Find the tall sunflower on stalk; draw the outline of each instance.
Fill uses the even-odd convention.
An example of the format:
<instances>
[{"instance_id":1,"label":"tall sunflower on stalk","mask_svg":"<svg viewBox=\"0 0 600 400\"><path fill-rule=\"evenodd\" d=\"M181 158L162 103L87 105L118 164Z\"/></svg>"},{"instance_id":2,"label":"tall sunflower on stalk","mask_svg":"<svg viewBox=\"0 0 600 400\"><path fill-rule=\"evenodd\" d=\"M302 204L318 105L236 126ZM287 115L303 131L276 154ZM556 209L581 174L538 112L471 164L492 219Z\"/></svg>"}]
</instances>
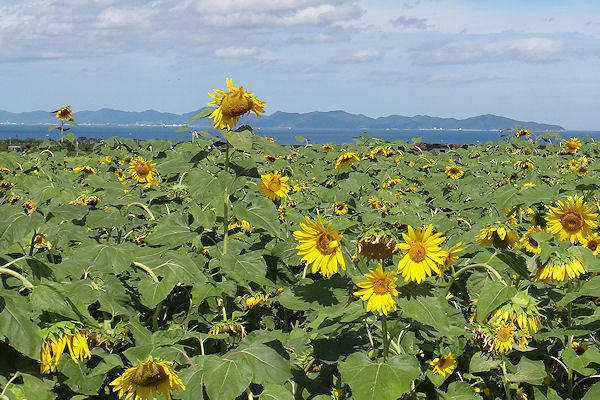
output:
<instances>
[{"instance_id":1,"label":"tall sunflower on stalk","mask_svg":"<svg viewBox=\"0 0 600 400\"><path fill-rule=\"evenodd\" d=\"M276 170L274 173L268 173L264 175L261 175L261 181L259 185L259 191L266 197L272 200L278 200L283 197L287 196L288 191L289 192L290 188L287 182L290 178L286 176L282 176L280 172Z\"/></svg>"},{"instance_id":2,"label":"tall sunflower on stalk","mask_svg":"<svg viewBox=\"0 0 600 400\"><path fill-rule=\"evenodd\" d=\"M300 243L297 247L298 253L307 264L312 264L312 273L320 272L323 276L328 277L337 271L338 263L344 271L346 268L342 252L340 246L340 242L343 236L339 234L337 230L332 229L332 222L325 226L320 216L318 216L316 221L311 220L308 216L305 216L305 223L300 223L301 230L293 232L294 238Z\"/></svg>"},{"instance_id":3,"label":"tall sunflower on stalk","mask_svg":"<svg viewBox=\"0 0 600 400\"><path fill-rule=\"evenodd\" d=\"M224 91L217 89L213 89L216 94L208 93L215 99L207 104L219 106L208 116L213 119L213 124L216 129L222 129L226 128L230 131L234 128L241 116L254 112L259 118L263 112L266 103L254 97L254 93L250 92L245 92L242 86L238 87L234 86L233 82L230 78L226 78L228 91Z\"/></svg>"},{"instance_id":4,"label":"tall sunflower on stalk","mask_svg":"<svg viewBox=\"0 0 600 400\"><path fill-rule=\"evenodd\" d=\"M158 172L154 165L157 165L151 161L153 160L145 160L140 156L139 156L131 161L129 166L128 171L134 179L141 183L153 184L157 184L157 176Z\"/></svg>"},{"instance_id":5,"label":"tall sunflower on stalk","mask_svg":"<svg viewBox=\"0 0 600 400\"><path fill-rule=\"evenodd\" d=\"M366 280L356 284L360 289L354 292L354 296L360 296L363 301L367 301L367 311L377 311L387 315L391 309L396 310L397 305L394 299L398 294L395 283L397 279L392 272L387 273L383 270L382 266L379 262L375 270L370 270L365 276Z\"/></svg>"},{"instance_id":6,"label":"tall sunflower on stalk","mask_svg":"<svg viewBox=\"0 0 600 400\"><path fill-rule=\"evenodd\" d=\"M64 139L64 132L68 131L71 128L64 128L65 123L76 126L78 125L73 118L73 112L71 106L66 106L59 109L52 111L51 115L52 114L60 121L60 125L50 125L48 128L49 131L56 129L60 131L60 142L63 143Z\"/></svg>"}]
</instances>

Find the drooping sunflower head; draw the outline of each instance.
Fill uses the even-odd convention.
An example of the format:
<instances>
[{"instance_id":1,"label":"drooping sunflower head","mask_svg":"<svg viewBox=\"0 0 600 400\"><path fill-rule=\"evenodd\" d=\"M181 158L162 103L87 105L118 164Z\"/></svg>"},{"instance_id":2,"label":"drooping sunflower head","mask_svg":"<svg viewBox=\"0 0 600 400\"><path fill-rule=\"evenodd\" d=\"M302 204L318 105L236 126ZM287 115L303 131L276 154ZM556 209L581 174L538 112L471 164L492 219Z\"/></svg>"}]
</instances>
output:
<instances>
[{"instance_id":1,"label":"drooping sunflower head","mask_svg":"<svg viewBox=\"0 0 600 400\"><path fill-rule=\"evenodd\" d=\"M496 326L493 332L493 349L496 354L502 354L507 352L511 350L514 343L515 334L516 330L514 323L510 322L503 321L499 321Z\"/></svg>"},{"instance_id":2,"label":"drooping sunflower head","mask_svg":"<svg viewBox=\"0 0 600 400\"><path fill-rule=\"evenodd\" d=\"M579 176L584 176L588 174L589 170L587 166L588 165L579 165L576 169L577 172Z\"/></svg>"},{"instance_id":3,"label":"drooping sunflower head","mask_svg":"<svg viewBox=\"0 0 600 400\"><path fill-rule=\"evenodd\" d=\"M389 258L399 250L397 246L398 241L395 236L386 230L382 230L375 228L370 229L356 242L357 246L355 255L352 257L363 256L372 259L384 259Z\"/></svg>"},{"instance_id":4,"label":"drooping sunflower head","mask_svg":"<svg viewBox=\"0 0 600 400\"><path fill-rule=\"evenodd\" d=\"M454 369L456 365L456 361L453 354L451 353L446 355L442 354L428 363L433 367L433 373L439 375L446 376L446 374L451 374Z\"/></svg>"},{"instance_id":5,"label":"drooping sunflower head","mask_svg":"<svg viewBox=\"0 0 600 400\"><path fill-rule=\"evenodd\" d=\"M298 253L307 264L312 264L312 273L321 272L322 275L326 277L331 275L337 271L338 264L345 270L345 263L340 245L340 242L343 236L338 233L338 230L331 229L332 223L325 226L320 216L318 216L316 221L311 220L308 216L305 216L305 223L300 223L301 230L295 231L293 234L296 240L301 243L297 246Z\"/></svg>"},{"instance_id":6,"label":"drooping sunflower head","mask_svg":"<svg viewBox=\"0 0 600 400\"><path fill-rule=\"evenodd\" d=\"M577 152L581 147L581 142L577 137L573 137L563 142L564 147L568 152L573 153Z\"/></svg>"},{"instance_id":7,"label":"drooping sunflower head","mask_svg":"<svg viewBox=\"0 0 600 400\"><path fill-rule=\"evenodd\" d=\"M538 254L541 252L541 248L536 240L531 236L535 233L543 231L541 227L535 225L531 225L527 232L524 234L520 240L523 249L527 252L533 254Z\"/></svg>"},{"instance_id":8,"label":"drooping sunflower head","mask_svg":"<svg viewBox=\"0 0 600 400\"><path fill-rule=\"evenodd\" d=\"M54 111L56 118L62 121L68 120L72 118L72 114L73 114L72 110L70 106L65 106L67 107L63 107L58 110Z\"/></svg>"},{"instance_id":9,"label":"drooping sunflower head","mask_svg":"<svg viewBox=\"0 0 600 400\"><path fill-rule=\"evenodd\" d=\"M515 131L515 136L516 138L520 138L527 137L531 135L531 130L527 129L519 129Z\"/></svg>"},{"instance_id":10,"label":"drooping sunflower head","mask_svg":"<svg viewBox=\"0 0 600 400\"><path fill-rule=\"evenodd\" d=\"M573 255L554 253L549 259L546 264L540 267L533 280L538 282L542 281L546 283L550 281L558 283L570 280L576 278L585 273L583 261Z\"/></svg>"},{"instance_id":11,"label":"drooping sunflower head","mask_svg":"<svg viewBox=\"0 0 600 400\"><path fill-rule=\"evenodd\" d=\"M588 350L588 346L584 343L576 342L578 341L573 341L571 345L571 347L576 353L576 354L580 356Z\"/></svg>"},{"instance_id":12,"label":"drooping sunflower head","mask_svg":"<svg viewBox=\"0 0 600 400\"><path fill-rule=\"evenodd\" d=\"M148 183L152 184L156 181L157 184L156 176L158 172L152 160L145 160L140 156L139 156L131 161L128 170L128 171L134 179L141 183Z\"/></svg>"},{"instance_id":13,"label":"drooping sunflower head","mask_svg":"<svg viewBox=\"0 0 600 400\"><path fill-rule=\"evenodd\" d=\"M460 166L453 165L451 166L446 166L445 168L445 172L446 174L449 178L457 180L461 178L464 174L464 172Z\"/></svg>"},{"instance_id":14,"label":"drooping sunflower head","mask_svg":"<svg viewBox=\"0 0 600 400\"><path fill-rule=\"evenodd\" d=\"M383 157L387 156L387 151L384 147L378 146L374 148L369 152L368 157L371 159L375 159L380 156Z\"/></svg>"},{"instance_id":15,"label":"drooping sunflower head","mask_svg":"<svg viewBox=\"0 0 600 400\"><path fill-rule=\"evenodd\" d=\"M0 190L4 190L12 188L14 185L15 184L9 181L0 181Z\"/></svg>"},{"instance_id":16,"label":"drooping sunflower head","mask_svg":"<svg viewBox=\"0 0 600 400\"><path fill-rule=\"evenodd\" d=\"M393 178L387 180L381 184L381 188L385 188L392 187L396 185L401 182L402 182L402 179L398 178Z\"/></svg>"},{"instance_id":17,"label":"drooping sunflower head","mask_svg":"<svg viewBox=\"0 0 600 400\"><path fill-rule=\"evenodd\" d=\"M25 211L28 215L30 215L34 212L36 208L34 202L30 200L27 200L23 203L23 207Z\"/></svg>"},{"instance_id":18,"label":"drooping sunflower head","mask_svg":"<svg viewBox=\"0 0 600 400\"><path fill-rule=\"evenodd\" d=\"M77 167L73 169L74 172L78 172L82 174L84 178L86 178L90 175L95 175L96 173L95 169L93 167L86 165L85 166Z\"/></svg>"},{"instance_id":19,"label":"drooping sunflower head","mask_svg":"<svg viewBox=\"0 0 600 400\"><path fill-rule=\"evenodd\" d=\"M477 241L487 246L492 246L499 249L505 249L511 247L517 247L520 240L518 234L510 229L506 224L496 223L480 230L480 232L476 235Z\"/></svg>"},{"instance_id":20,"label":"drooping sunflower head","mask_svg":"<svg viewBox=\"0 0 600 400\"><path fill-rule=\"evenodd\" d=\"M597 232L593 232L584 238L581 242L582 246L586 247L592 251L594 255L596 255L600 254L600 236Z\"/></svg>"},{"instance_id":21,"label":"drooping sunflower head","mask_svg":"<svg viewBox=\"0 0 600 400\"><path fill-rule=\"evenodd\" d=\"M272 163L278 160L284 158L281 156L276 156L268 154L263 156L264 159Z\"/></svg>"},{"instance_id":22,"label":"drooping sunflower head","mask_svg":"<svg viewBox=\"0 0 600 400\"><path fill-rule=\"evenodd\" d=\"M423 282L427 276L431 276L432 272L439 273L439 265L442 264L447 253L439 247L446 238L440 233L432 234L433 226L429 224L416 229L409 225L408 228L408 233L401 233L405 242L397 245L404 254L398 265L398 273L401 273L405 281L410 280L414 280L418 283Z\"/></svg>"},{"instance_id":23,"label":"drooping sunflower head","mask_svg":"<svg viewBox=\"0 0 600 400\"><path fill-rule=\"evenodd\" d=\"M287 183L289 177L281 175L279 171L275 171L274 173L269 173L261 176L261 181L259 185L259 189L262 194L268 198L272 200L278 200L281 198L286 196L290 189L289 185Z\"/></svg>"},{"instance_id":24,"label":"drooping sunflower head","mask_svg":"<svg viewBox=\"0 0 600 400\"><path fill-rule=\"evenodd\" d=\"M377 311L387 315L391 308L396 310L396 303L394 299L398 294L395 283L398 278L394 277L393 272L385 273L380 262L375 270L370 270L365 276L366 280L356 284L361 289L353 293L356 296L360 296L363 301L367 301L367 311Z\"/></svg>"},{"instance_id":25,"label":"drooping sunflower head","mask_svg":"<svg viewBox=\"0 0 600 400\"><path fill-rule=\"evenodd\" d=\"M79 321L62 321L53 324L41 330L42 343L40 357L41 362L40 373L45 374L52 372L59 363L65 348L67 348L73 362L77 363L85 358L90 360L91 354L88 346L86 331L82 330L83 326Z\"/></svg>"},{"instance_id":26,"label":"drooping sunflower head","mask_svg":"<svg viewBox=\"0 0 600 400\"><path fill-rule=\"evenodd\" d=\"M321 146L324 151L332 151L334 150L334 146L330 144L325 144Z\"/></svg>"},{"instance_id":27,"label":"drooping sunflower head","mask_svg":"<svg viewBox=\"0 0 600 400\"><path fill-rule=\"evenodd\" d=\"M573 244L575 241L582 242L585 236L589 235L592 229L597 227L597 213L591 213L593 206L589 206L584 201L582 196L573 195L568 197L565 202L559 200L556 207L550 206L550 210L547 214L545 218L548 223L548 229L551 233L559 235L559 240L569 240Z\"/></svg>"},{"instance_id":28,"label":"drooping sunflower head","mask_svg":"<svg viewBox=\"0 0 600 400\"><path fill-rule=\"evenodd\" d=\"M336 215L343 215L347 213L348 209L348 205L342 202L335 202L333 206L333 210Z\"/></svg>"},{"instance_id":29,"label":"drooping sunflower head","mask_svg":"<svg viewBox=\"0 0 600 400\"><path fill-rule=\"evenodd\" d=\"M499 307L490 314L489 321L497 325L501 322L510 323L517 323L520 329L524 332L537 332L541 325L541 314L538 305L539 301L535 299L525 291L518 291L510 300Z\"/></svg>"},{"instance_id":30,"label":"drooping sunflower head","mask_svg":"<svg viewBox=\"0 0 600 400\"><path fill-rule=\"evenodd\" d=\"M516 161L514 164L514 168L517 169L527 170L528 169L534 169L535 167L533 163L528 160L519 160L521 161Z\"/></svg>"},{"instance_id":31,"label":"drooping sunflower head","mask_svg":"<svg viewBox=\"0 0 600 400\"><path fill-rule=\"evenodd\" d=\"M213 124L216 129L222 129L226 128L230 131L236 125L240 117L253 111L259 118L263 112L266 103L254 97L253 92L245 92L242 86L238 88L234 86L233 82L230 78L226 78L226 82L228 87L228 91L213 89L216 94L208 93L215 99L207 104L219 106L208 116L214 119Z\"/></svg>"},{"instance_id":32,"label":"drooping sunflower head","mask_svg":"<svg viewBox=\"0 0 600 400\"><path fill-rule=\"evenodd\" d=\"M351 166L360 161L360 158L359 158L357 153L353 152L346 152L341 155L338 158L336 162L335 169L338 170Z\"/></svg>"},{"instance_id":33,"label":"drooping sunflower head","mask_svg":"<svg viewBox=\"0 0 600 400\"><path fill-rule=\"evenodd\" d=\"M457 253L463 250L464 243L461 241L459 241L449 249L445 252L445 256L444 256L440 265L438 275L443 276L445 270L451 266L458 258Z\"/></svg>"},{"instance_id":34,"label":"drooping sunflower head","mask_svg":"<svg viewBox=\"0 0 600 400\"><path fill-rule=\"evenodd\" d=\"M136 399L147 399L151 393L155 399L157 392L164 395L167 399L171 399L172 390L185 390L185 386L172 366L172 362L164 361L156 361L149 355L145 362L138 361L138 366L129 368L120 376L111 382L110 385L114 386L113 391L118 393L119 399L124 396L128 399L132 397Z\"/></svg>"}]
</instances>

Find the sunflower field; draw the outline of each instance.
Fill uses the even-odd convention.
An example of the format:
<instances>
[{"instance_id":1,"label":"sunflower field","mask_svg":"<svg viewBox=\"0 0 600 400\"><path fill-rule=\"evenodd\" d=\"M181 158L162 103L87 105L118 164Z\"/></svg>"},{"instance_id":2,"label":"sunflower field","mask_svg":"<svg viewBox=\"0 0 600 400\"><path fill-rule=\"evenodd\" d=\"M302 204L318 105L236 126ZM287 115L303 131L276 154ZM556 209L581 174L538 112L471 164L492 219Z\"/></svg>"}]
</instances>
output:
<instances>
[{"instance_id":1,"label":"sunflower field","mask_svg":"<svg viewBox=\"0 0 600 400\"><path fill-rule=\"evenodd\" d=\"M600 235L598 230L600 145L546 133L533 140L521 129L504 141L429 151L419 140L387 142L365 134L346 144L284 146L254 133L249 125L236 128L239 118L251 111L260 114L265 104L228 80L228 91L216 91L214 105L196 117L212 117L221 137L192 131L192 140L181 143L113 138L97 143L89 154L77 155L67 134L62 142L48 141L22 154L4 153L0 163L0 399L185 399L189 400L410 399L600 399Z\"/></svg>"}]
</instances>

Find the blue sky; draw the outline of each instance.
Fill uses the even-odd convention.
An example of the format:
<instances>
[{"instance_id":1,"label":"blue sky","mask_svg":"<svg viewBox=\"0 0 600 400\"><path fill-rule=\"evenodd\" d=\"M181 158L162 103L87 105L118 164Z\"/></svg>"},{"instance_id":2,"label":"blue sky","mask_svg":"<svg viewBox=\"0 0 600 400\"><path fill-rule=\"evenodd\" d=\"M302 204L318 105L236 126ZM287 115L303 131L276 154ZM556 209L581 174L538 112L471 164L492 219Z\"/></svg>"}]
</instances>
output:
<instances>
[{"instance_id":1,"label":"blue sky","mask_svg":"<svg viewBox=\"0 0 600 400\"><path fill-rule=\"evenodd\" d=\"M278 111L299 112L341 110L376 117L396 114L412 116L417 114L462 118L489 113L521 120L559 124L568 129L600 130L600 1L554 0L500 1L476 0L156 0L25 0L0 3L0 109L10 111L52 110L68 104L75 110L95 110L106 107L131 111L154 110L182 113L202 108L212 99L206 94L214 88L225 89L226 76L267 102L266 114Z\"/></svg>"}]
</instances>

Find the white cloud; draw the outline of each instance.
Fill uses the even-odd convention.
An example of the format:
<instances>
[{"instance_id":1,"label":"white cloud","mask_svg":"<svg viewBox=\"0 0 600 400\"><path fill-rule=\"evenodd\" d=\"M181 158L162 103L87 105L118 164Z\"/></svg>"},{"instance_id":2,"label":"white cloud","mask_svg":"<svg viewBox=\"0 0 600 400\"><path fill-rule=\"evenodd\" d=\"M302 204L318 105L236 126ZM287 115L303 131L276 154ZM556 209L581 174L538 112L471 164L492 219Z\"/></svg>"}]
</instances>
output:
<instances>
[{"instance_id":1,"label":"white cloud","mask_svg":"<svg viewBox=\"0 0 600 400\"><path fill-rule=\"evenodd\" d=\"M248 57L253 55L256 53L256 49L251 48L237 47L228 47L224 48L219 48L214 52L215 56L225 58L235 58Z\"/></svg>"},{"instance_id":2,"label":"white cloud","mask_svg":"<svg viewBox=\"0 0 600 400\"><path fill-rule=\"evenodd\" d=\"M566 41L541 37L504 40L500 39L483 41L474 41L463 43L443 43L427 44L418 49L414 49L414 55L417 61L432 64L449 64L495 62L502 62L514 60L539 61L547 61L559 59L565 52L575 50L568 47Z\"/></svg>"},{"instance_id":3,"label":"white cloud","mask_svg":"<svg viewBox=\"0 0 600 400\"><path fill-rule=\"evenodd\" d=\"M361 49L349 55L341 57L337 59L338 62L342 62L359 63L373 61L378 59L382 57L382 53L379 50L370 48L364 48L366 49Z\"/></svg>"}]
</instances>

